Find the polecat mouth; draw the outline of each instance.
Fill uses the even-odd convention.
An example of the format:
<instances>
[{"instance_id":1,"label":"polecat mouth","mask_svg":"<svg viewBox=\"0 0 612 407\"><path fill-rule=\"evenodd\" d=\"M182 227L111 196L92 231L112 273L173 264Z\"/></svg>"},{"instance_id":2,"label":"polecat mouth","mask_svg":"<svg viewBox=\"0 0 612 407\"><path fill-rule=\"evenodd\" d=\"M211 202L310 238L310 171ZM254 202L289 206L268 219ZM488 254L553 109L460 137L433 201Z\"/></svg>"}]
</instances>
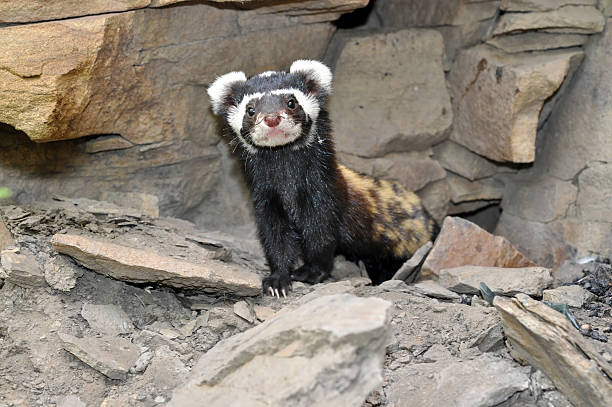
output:
<instances>
[{"instance_id":1,"label":"polecat mouth","mask_svg":"<svg viewBox=\"0 0 612 407\"><path fill-rule=\"evenodd\" d=\"M299 138L301 133L301 124L294 125L287 123L281 123L281 125L274 127L269 127L264 124L260 124L256 125L251 133L251 140L255 146L264 147L271 147L282 146L293 142Z\"/></svg>"}]
</instances>

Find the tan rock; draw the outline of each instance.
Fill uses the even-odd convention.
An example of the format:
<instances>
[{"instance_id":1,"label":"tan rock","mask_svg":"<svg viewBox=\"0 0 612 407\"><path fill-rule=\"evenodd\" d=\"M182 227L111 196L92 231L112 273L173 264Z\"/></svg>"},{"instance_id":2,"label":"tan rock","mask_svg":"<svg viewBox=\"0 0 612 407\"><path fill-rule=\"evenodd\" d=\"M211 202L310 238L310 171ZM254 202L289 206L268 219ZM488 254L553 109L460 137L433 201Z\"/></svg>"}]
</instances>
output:
<instances>
[{"instance_id":1,"label":"tan rock","mask_svg":"<svg viewBox=\"0 0 612 407\"><path fill-rule=\"evenodd\" d=\"M440 164L444 168L472 181L491 176L496 173L496 167L493 163L458 144L448 140L434 147L434 157Z\"/></svg>"},{"instance_id":2,"label":"tan rock","mask_svg":"<svg viewBox=\"0 0 612 407\"><path fill-rule=\"evenodd\" d=\"M485 283L495 294L504 295L512 295L520 293L541 297L546 288L550 287L553 281L551 274L551 270L543 267L531 267L513 268L470 266L462 266L441 270L439 274L439 283L450 290L458 293L471 294L478 294L480 289L480 282Z\"/></svg>"},{"instance_id":3,"label":"tan rock","mask_svg":"<svg viewBox=\"0 0 612 407\"><path fill-rule=\"evenodd\" d=\"M581 308L585 303L590 301L595 297L592 293L577 285L571 285L567 286L563 286L548 290L543 290L543 299L552 303L564 303L572 307Z\"/></svg>"},{"instance_id":4,"label":"tan rock","mask_svg":"<svg viewBox=\"0 0 612 407\"><path fill-rule=\"evenodd\" d=\"M540 110L543 104L560 86L569 70L573 59L582 57L582 53L557 51L517 56L512 54L505 54L491 47L485 46L477 46L462 52L456 59L449 77L451 92L455 102L454 109L455 118L451 139L465 146L471 150L492 160L524 163L533 161L535 157L535 140Z\"/></svg>"},{"instance_id":5,"label":"tan rock","mask_svg":"<svg viewBox=\"0 0 612 407\"><path fill-rule=\"evenodd\" d=\"M92 154L107 151L126 149L132 147L134 144L125 139L120 136L114 136L101 136L87 142L85 146L85 152Z\"/></svg>"},{"instance_id":6,"label":"tan rock","mask_svg":"<svg viewBox=\"0 0 612 407\"><path fill-rule=\"evenodd\" d=\"M210 406L311 405L349 406L362 405L369 393L382 383L382 370L386 336L389 329L391 303L377 298L359 298L352 295L343 294L320 297L295 309L280 313L257 326L218 343L195 364L187 381L176 389L168 406L188 407L201 405L203 400Z\"/></svg>"},{"instance_id":7,"label":"tan rock","mask_svg":"<svg viewBox=\"0 0 612 407\"><path fill-rule=\"evenodd\" d=\"M450 206L451 194L450 187L445 177L445 179L433 182L428 185L421 190L420 190L418 194L421 199L423 204L428 211L438 223L442 223L442 221L447 214Z\"/></svg>"},{"instance_id":8,"label":"tan rock","mask_svg":"<svg viewBox=\"0 0 612 407\"><path fill-rule=\"evenodd\" d=\"M485 41L489 44L509 53L516 53L528 51L541 51L553 49L576 47L585 44L589 37L583 34L558 34L542 32L528 32L512 35L506 35L493 37Z\"/></svg>"},{"instance_id":9,"label":"tan rock","mask_svg":"<svg viewBox=\"0 0 612 407\"><path fill-rule=\"evenodd\" d=\"M86 267L104 275L112 277L119 280L140 283L158 283L181 288L197 288L207 292L229 293L245 296L253 296L261 293L261 281L259 276L242 267L214 260L210 260L203 264L193 264L185 261L162 255L153 249L146 250L136 249L113 243L111 241L94 239L82 236L63 234L56 234L51 241L54 248L59 252L70 256Z\"/></svg>"},{"instance_id":10,"label":"tan rock","mask_svg":"<svg viewBox=\"0 0 612 407\"><path fill-rule=\"evenodd\" d=\"M451 198L451 202L458 204L463 202L487 200L500 200L503 195L503 185L497 180L489 178L477 181L470 181L462 177L449 173L447 175L447 181L450 188Z\"/></svg>"},{"instance_id":11,"label":"tan rock","mask_svg":"<svg viewBox=\"0 0 612 407\"><path fill-rule=\"evenodd\" d=\"M1 217L0 218L0 251L10 248L17 248L16 243L10 231L9 231Z\"/></svg>"},{"instance_id":12,"label":"tan rock","mask_svg":"<svg viewBox=\"0 0 612 407\"><path fill-rule=\"evenodd\" d=\"M7 281L24 288L31 288L42 287L46 285L43 272L35 258L31 254L25 253L19 253L14 249L7 249L0 252L1 256L1 264L4 276Z\"/></svg>"},{"instance_id":13,"label":"tan rock","mask_svg":"<svg viewBox=\"0 0 612 407\"><path fill-rule=\"evenodd\" d=\"M441 64L444 51L441 34L433 30L410 29L393 32L340 37L334 46L340 49L339 56L335 66L335 76L334 93L330 100L329 108L334 126L338 151L364 157L378 157L393 152L424 150L445 138L452 122L452 113Z\"/></svg>"},{"instance_id":14,"label":"tan rock","mask_svg":"<svg viewBox=\"0 0 612 407\"><path fill-rule=\"evenodd\" d=\"M546 11L555 10L569 5L574 6L578 5L589 6L594 6L597 4L597 0L502 0L500 7L502 10L511 11Z\"/></svg>"},{"instance_id":15,"label":"tan rock","mask_svg":"<svg viewBox=\"0 0 612 407\"><path fill-rule=\"evenodd\" d=\"M564 315L523 294L518 294L516 298L510 299L498 296L494 300L494 305L501 315L503 330L510 344L511 355L521 363L529 364L541 370L548 375L558 389L575 405L608 406L612 396L612 366L603 359L596 350L569 322Z\"/></svg>"},{"instance_id":16,"label":"tan rock","mask_svg":"<svg viewBox=\"0 0 612 407\"><path fill-rule=\"evenodd\" d=\"M231 70L245 70L249 75L269 69L287 69L293 60L300 58L321 59L334 29L331 24L298 24L291 16L215 7L199 2L187 6L141 10L36 24L3 27L0 31L0 124L0 137L3 141L0 157L4 171L0 172L0 185L9 187L24 203L46 199L55 193L99 199L102 191L147 193L159 197L159 211L164 215L200 214L197 205L210 209L216 219L224 219L225 206L210 203L221 180L220 153L216 146L222 141L216 120L210 111L204 89L216 76ZM125 140L120 151L109 150L108 145L100 147L100 135L119 135ZM79 140L36 145L12 127L23 130L33 140L44 141L97 135L84 144ZM92 154L85 152L88 145L97 152Z\"/></svg>"},{"instance_id":17,"label":"tan rock","mask_svg":"<svg viewBox=\"0 0 612 407\"><path fill-rule=\"evenodd\" d=\"M576 202L577 192L577 188L569 182L562 181L555 178L550 177L539 180L536 184L533 179L522 182L518 180L514 182L509 183L502 206L509 214L516 215L528 220L543 222L549 222L566 216L568 210L570 205Z\"/></svg>"},{"instance_id":18,"label":"tan rock","mask_svg":"<svg viewBox=\"0 0 612 407\"><path fill-rule=\"evenodd\" d=\"M9 0L0 0L0 23L17 23L45 21L100 14L123 11L146 7L150 2L150 0L90 0L86 1L76 0L47 1L45 0L32 0L21 2L16 2Z\"/></svg>"},{"instance_id":19,"label":"tan rock","mask_svg":"<svg viewBox=\"0 0 612 407\"><path fill-rule=\"evenodd\" d=\"M398 153L392 153L379 158L364 158L349 154L343 153L339 154L339 160L350 168L375 177L394 180L398 181L412 191L418 191L430 183L444 178L447 174L438 162L430 157L430 151L424 151L420 152Z\"/></svg>"},{"instance_id":20,"label":"tan rock","mask_svg":"<svg viewBox=\"0 0 612 407\"><path fill-rule=\"evenodd\" d=\"M102 191L100 198L104 201L109 202L122 207L135 209L145 215L155 218L159 218L159 199L154 195L143 193L128 193L112 191Z\"/></svg>"},{"instance_id":21,"label":"tan rock","mask_svg":"<svg viewBox=\"0 0 612 407\"><path fill-rule=\"evenodd\" d=\"M512 268L530 267L535 265L521 253L507 240L500 236L494 236L468 221L460 218L452 217L446 217L442 226L440 233L422 267L421 274L421 279L438 278L440 270L467 265Z\"/></svg>"},{"instance_id":22,"label":"tan rock","mask_svg":"<svg viewBox=\"0 0 612 407\"><path fill-rule=\"evenodd\" d=\"M506 13L501 16L493 33L494 36L504 34L522 31L544 29L567 33L595 33L603 31L605 24L605 20L601 12L594 7L582 6L566 6L557 10L525 13Z\"/></svg>"},{"instance_id":23,"label":"tan rock","mask_svg":"<svg viewBox=\"0 0 612 407\"><path fill-rule=\"evenodd\" d=\"M482 1L458 0L413 0L408 2L401 0L389 0L376 2L374 8L385 26L398 27L406 27L410 26L421 27L448 25L459 25L483 20L491 17L496 13L500 0Z\"/></svg>"}]
</instances>

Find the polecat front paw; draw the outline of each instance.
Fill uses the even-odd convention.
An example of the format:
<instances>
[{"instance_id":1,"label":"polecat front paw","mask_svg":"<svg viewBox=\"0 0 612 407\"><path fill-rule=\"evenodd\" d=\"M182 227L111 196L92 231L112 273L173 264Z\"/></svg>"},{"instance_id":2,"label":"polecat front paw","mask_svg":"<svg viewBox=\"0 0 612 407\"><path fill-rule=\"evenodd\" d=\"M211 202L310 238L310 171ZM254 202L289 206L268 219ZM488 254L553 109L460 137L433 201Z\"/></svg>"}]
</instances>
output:
<instances>
[{"instance_id":1,"label":"polecat front paw","mask_svg":"<svg viewBox=\"0 0 612 407\"><path fill-rule=\"evenodd\" d=\"M318 269L305 264L300 267L292 272L292 276L293 280L307 283L312 284L316 284L321 282L325 280L328 276L324 273L323 273Z\"/></svg>"},{"instance_id":2,"label":"polecat front paw","mask_svg":"<svg viewBox=\"0 0 612 407\"><path fill-rule=\"evenodd\" d=\"M280 273L274 273L269 276L263 279L262 283L263 291L265 295L270 295L274 297L280 298L281 295L286 298L288 293L291 289L292 285L290 276L288 274Z\"/></svg>"}]
</instances>

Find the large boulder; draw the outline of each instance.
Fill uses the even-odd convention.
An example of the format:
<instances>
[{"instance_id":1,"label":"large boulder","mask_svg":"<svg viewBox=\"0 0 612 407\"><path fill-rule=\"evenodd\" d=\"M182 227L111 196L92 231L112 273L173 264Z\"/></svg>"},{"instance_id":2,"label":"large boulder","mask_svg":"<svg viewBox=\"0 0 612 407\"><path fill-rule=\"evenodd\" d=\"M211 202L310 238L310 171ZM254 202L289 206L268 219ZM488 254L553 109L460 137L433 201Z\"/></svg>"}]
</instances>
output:
<instances>
[{"instance_id":1,"label":"large boulder","mask_svg":"<svg viewBox=\"0 0 612 407\"><path fill-rule=\"evenodd\" d=\"M441 64L444 51L441 34L435 30L409 29L386 33L368 33L357 36L340 37L333 46L340 50L335 66L334 93L330 99L329 107L339 151L363 157L379 157L391 152L414 151L424 150L446 138L452 122L452 111Z\"/></svg>"},{"instance_id":2,"label":"large boulder","mask_svg":"<svg viewBox=\"0 0 612 407\"><path fill-rule=\"evenodd\" d=\"M317 298L293 310L279 313L258 326L219 343L202 357L193 368L189 381L176 390L169 405L181 407L243 405L247 406L282 405L306 406L317 405L361 405L369 393L382 383L382 369L385 351L385 342L389 328L391 303L377 298L359 298L349 294L339 294Z\"/></svg>"}]
</instances>

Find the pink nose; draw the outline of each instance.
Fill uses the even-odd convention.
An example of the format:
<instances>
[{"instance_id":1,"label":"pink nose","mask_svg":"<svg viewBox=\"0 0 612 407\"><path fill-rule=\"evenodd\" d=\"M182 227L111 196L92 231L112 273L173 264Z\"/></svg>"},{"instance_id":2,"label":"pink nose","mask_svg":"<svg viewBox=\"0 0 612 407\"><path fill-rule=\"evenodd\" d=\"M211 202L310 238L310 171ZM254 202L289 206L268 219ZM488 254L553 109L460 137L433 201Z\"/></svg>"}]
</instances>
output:
<instances>
[{"instance_id":1,"label":"pink nose","mask_svg":"<svg viewBox=\"0 0 612 407\"><path fill-rule=\"evenodd\" d=\"M264 123L265 122L267 126L272 127L277 127L281 120L281 117L278 115L266 115L264 119Z\"/></svg>"}]
</instances>

